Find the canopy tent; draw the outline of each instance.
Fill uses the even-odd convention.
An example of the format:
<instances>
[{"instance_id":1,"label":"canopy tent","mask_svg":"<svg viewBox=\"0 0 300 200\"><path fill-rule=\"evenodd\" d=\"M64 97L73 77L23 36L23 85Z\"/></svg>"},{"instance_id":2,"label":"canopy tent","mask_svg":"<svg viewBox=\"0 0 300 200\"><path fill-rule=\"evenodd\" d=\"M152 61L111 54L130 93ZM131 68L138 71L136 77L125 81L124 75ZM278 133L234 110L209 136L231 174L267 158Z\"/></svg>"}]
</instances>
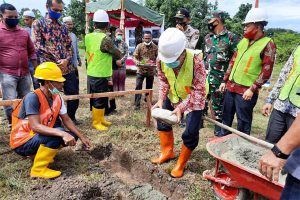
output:
<instances>
[{"instance_id":1,"label":"canopy tent","mask_svg":"<svg viewBox=\"0 0 300 200\"><path fill-rule=\"evenodd\" d=\"M140 5L130 0L99 0L101 1L86 3L86 12L91 18L95 12L99 9L106 10L109 15L110 19L110 23L117 26L125 26L121 28L128 27L136 27L139 22L143 22L143 26L162 26L164 21L164 16L146 7Z\"/></svg>"}]
</instances>

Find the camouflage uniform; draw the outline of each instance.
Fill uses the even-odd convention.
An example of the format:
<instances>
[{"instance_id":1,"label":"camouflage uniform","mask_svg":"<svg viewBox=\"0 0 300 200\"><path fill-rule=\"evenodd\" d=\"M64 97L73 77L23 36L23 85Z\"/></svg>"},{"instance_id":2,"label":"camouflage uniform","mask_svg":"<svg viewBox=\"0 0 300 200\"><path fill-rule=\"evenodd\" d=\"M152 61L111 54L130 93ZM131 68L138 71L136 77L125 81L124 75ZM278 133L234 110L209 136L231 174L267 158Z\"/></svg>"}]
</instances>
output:
<instances>
[{"instance_id":1,"label":"camouflage uniform","mask_svg":"<svg viewBox=\"0 0 300 200\"><path fill-rule=\"evenodd\" d=\"M187 24L187 28L184 32L185 35L187 39L186 48L193 49L195 49L199 38L199 31L198 29L194 29L192 26L188 25Z\"/></svg>"},{"instance_id":2,"label":"camouflage uniform","mask_svg":"<svg viewBox=\"0 0 300 200\"><path fill-rule=\"evenodd\" d=\"M224 74L225 74L229 64L229 62L235 51L237 45L239 41L238 37L234 34L225 29L221 33L217 35L213 33L209 33L205 38L205 56L204 60L205 62L205 66L208 71L207 77L209 86L208 99L211 99L212 103L212 108L215 117L217 121L222 121L222 113L224 94L218 91L219 87L223 80Z\"/></svg>"}]
</instances>

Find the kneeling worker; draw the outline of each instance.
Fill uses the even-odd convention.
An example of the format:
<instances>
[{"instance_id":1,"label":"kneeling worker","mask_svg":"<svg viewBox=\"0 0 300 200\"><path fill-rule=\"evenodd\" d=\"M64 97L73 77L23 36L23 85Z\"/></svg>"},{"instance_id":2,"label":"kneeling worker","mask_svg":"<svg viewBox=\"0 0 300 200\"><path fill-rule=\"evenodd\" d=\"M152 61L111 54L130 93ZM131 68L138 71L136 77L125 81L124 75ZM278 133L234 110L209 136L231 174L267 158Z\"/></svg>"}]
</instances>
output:
<instances>
[{"instance_id":1,"label":"kneeling worker","mask_svg":"<svg viewBox=\"0 0 300 200\"><path fill-rule=\"evenodd\" d=\"M50 178L55 178L61 175L61 171L56 171L48 168L49 163L51 163L58 152L59 148L63 146L74 146L78 138L82 141L83 145L88 148L90 145L90 141L82 134L78 131L73 122L68 115L64 102L59 93L62 89L65 78L63 78L62 73L58 66L54 63L50 62L46 62L41 64L36 68L34 76L38 80L41 85L40 89L37 89L32 92L27 94L19 104L14 108L12 120L12 129L10 137L10 146L18 154L24 156L31 156L35 155L34 161L30 175L31 177ZM62 127L61 119L65 127L71 132L66 132Z\"/></svg>"},{"instance_id":2,"label":"kneeling worker","mask_svg":"<svg viewBox=\"0 0 300 200\"><path fill-rule=\"evenodd\" d=\"M160 84L159 91L159 101L152 107L157 109L157 107L173 111L173 114L176 114L179 122L181 118L181 113L188 112L186 119L186 128L182 135L183 143L181 153L177 163L171 173L171 177L179 177L183 176L184 169L188 160L193 150L197 147L199 140L200 121L202 116L202 111L205 105L205 83L206 77L204 65L200 53L190 49L185 49L186 43L186 38L182 31L175 28L168 28L161 36L159 40L158 51L158 58L161 60L157 62L158 75ZM174 158L175 156L173 149L174 145L174 140L172 127L158 122L157 127L159 132L161 149L161 156L152 160L152 163L160 164Z\"/></svg>"}]
</instances>

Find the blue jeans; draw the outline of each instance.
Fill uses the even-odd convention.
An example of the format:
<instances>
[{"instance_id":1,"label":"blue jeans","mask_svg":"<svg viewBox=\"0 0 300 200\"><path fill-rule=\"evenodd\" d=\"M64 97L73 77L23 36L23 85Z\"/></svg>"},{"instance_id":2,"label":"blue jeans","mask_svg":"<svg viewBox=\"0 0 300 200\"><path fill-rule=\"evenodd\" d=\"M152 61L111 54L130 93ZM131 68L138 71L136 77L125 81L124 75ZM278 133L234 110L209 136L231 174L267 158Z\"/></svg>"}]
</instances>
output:
<instances>
[{"instance_id":1,"label":"blue jeans","mask_svg":"<svg viewBox=\"0 0 300 200\"><path fill-rule=\"evenodd\" d=\"M71 73L64 75L64 77L66 80L64 83L64 94L67 95L78 95L79 93L79 80L77 76L76 75L75 71L71 72ZM70 118L73 120L75 119L75 115L79 105L79 99L75 100L71 100L67 101L67 112Z\"/></svg>"},{"instance_id":2,"label":"blue jeans","mask_svg":"<svg viewBox=\"0 0 300 200\"><path fill-rule=\"evenodd\" d=\"M286 182L280 199L283 200L299 200L300 198L300 180L297 179L292 176L293 175L288 174L287 179L286 177Z\"/></svg>"},{"instance_id":3,"label":"blue jeans","mask_svg":"<svg viewBox=\"0 0 300 200\"><path fill-rule=\"evenodd\" d=\"M33 65L29 60L28 65L29 69L33 85L33 88L36 89L40 88L40 86L37 79L34 77L34 74L35 70Z\"/></svg>"},{"instance_id":4,"label":"blue jeans","mask_svg":"<svg viewBox=\"0 0 300 200\"><path fill-rule=\"evenodd\" d=\"M42 144L49 148L54 149L58 149L61 145L64 146L65 146L63 139L61 137L53 136L46 136L38 134L36 134L36 135L24 144L21 146L16 148L15 151L18 154L22 156L28 156L35 155L38 150L40 145ZM76 142L78 140L78 136L71 132L67 132L71 135L76 139ZM60 127L57 128L64 131L64 129Z\"/></svg>"},{"instance_id":5,"label":"blue jeans","mask_svg":"<svg viewBox=\"0 0 300 200\"><path fill-rule=\"evenodd\" d=\"M245 133L250 135L253 116L253 110L256 104L258 98L258 94L253 94L252 99L250 100L245 100L243 99L241 94L234 93L232 92L226 91L224 99L223 108L223 115L222 120L223 124L224 124L231 127L234 118L235 112L237 116L237 130L238 130ZM221 135L219 136L224 136L229 134L232 133L224 129L221 129Z\"/></svg>"},{"instance_id":6,"label":"blue jeans","mask_svg":"<svg viewBox=\"0 0 300 200\"><path fill-rule=\"evenodd\" d=\"M197 146L199 142L199 137L200 123L202 116L202 110L197 110L191 112L187 114L186 119L186 127L183 133L182 134L182 138L184 145L190 149L190 150L194 150ZM172 126L167 125L157 121L157 129L160 131L170 131L172 130ZM166 109L172 111L174 110L174 108L171 104L170 100L168 98L164 101L163 105L163 109Z\"/></svg>"},{"instance_id":7,"label":"blue jeans","mask_svg":"<svg viewBox=\"0 0 300 200\"><path fill-rule=\"evenodd\" d=\"M30 92L31 88L31 79L30 75L22 76L16 76L3 73L0 73L0 80L3 96L3 100L5 100L22 99L26 94ZM11 124L12 107L11 106L8 106L4 107L7 120L9 121L9 124Z\"/></svg>"}]
</instances>

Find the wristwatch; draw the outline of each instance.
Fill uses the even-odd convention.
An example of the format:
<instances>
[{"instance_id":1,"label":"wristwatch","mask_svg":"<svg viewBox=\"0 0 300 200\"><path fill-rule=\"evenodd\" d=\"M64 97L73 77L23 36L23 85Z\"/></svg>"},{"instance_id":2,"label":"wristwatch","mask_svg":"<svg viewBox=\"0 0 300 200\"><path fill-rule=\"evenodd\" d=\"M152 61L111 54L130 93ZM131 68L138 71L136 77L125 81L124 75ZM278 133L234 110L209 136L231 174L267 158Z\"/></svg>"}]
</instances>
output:
<instances>
[{"instance_id":1,"label":"wristwatch","mask_svg":"<svg viewBox=\"0 0 300 200\"><path fill-rule=\"evenodd\" d=\"M274 154L276 157L283 159L288 159L289 155L285 154L282 152L281 151L275 144L271 150Z\"/></svg>"}]
</instances>

